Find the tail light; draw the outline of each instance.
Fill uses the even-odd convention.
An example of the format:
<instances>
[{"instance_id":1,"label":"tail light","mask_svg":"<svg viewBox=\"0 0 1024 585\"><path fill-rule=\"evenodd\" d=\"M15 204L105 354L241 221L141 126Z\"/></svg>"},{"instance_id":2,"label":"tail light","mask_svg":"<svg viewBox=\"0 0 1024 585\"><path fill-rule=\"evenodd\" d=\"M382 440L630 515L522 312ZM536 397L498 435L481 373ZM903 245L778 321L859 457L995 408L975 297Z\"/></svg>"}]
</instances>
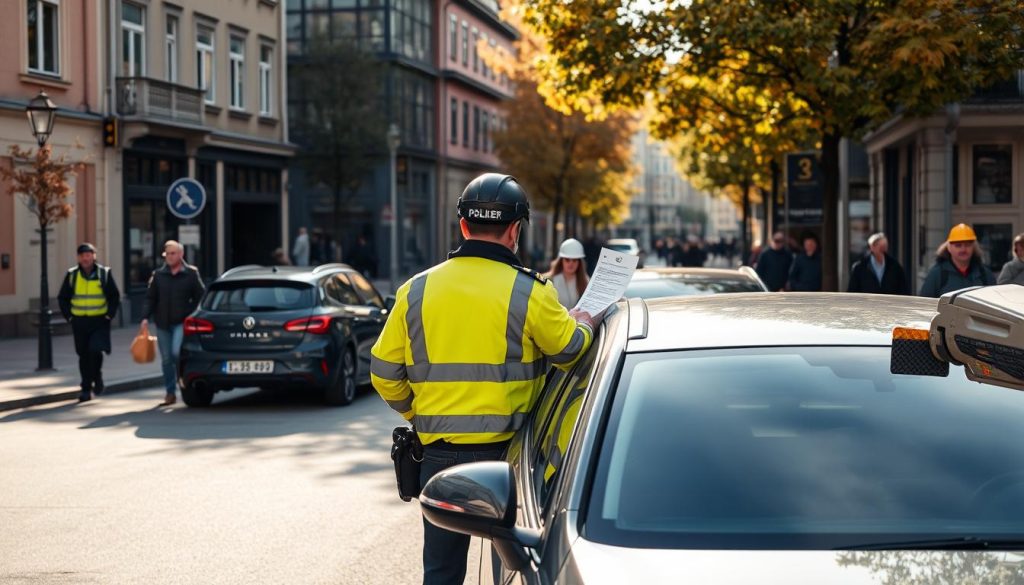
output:
<instances>
[{"instance_id":1,"label":"tail light","mask_svg":"<svg viewBox=\"0 0 1024 585\"><path fill-rule=\"evenodd\" d=\"M285 330L291 332L305 332L313 334L326 334L330 331L331 318L327 316L317 316L313 317L297 319L287 322L284 326Z\"/></svg>"},{"instance_id":2,"label":"tail light","mask_svg":"<svg viewBox=\"0 0 1024 585\"><path fill-rule=\"evenodd\" d=\"M211 333L214 331L214 327L213 323L205 319L194 317L187 317L184 322L183 329L184 335L190 335L206 333Z\"/></svg>"}]
</instances>

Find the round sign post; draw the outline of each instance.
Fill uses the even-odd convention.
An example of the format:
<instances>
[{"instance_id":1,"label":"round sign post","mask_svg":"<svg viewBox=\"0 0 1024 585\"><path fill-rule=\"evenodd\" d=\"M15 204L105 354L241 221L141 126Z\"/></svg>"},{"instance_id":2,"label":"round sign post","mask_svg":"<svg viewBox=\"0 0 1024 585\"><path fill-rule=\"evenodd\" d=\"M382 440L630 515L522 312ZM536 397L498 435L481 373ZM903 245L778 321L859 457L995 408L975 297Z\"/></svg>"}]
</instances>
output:
<instances>
[{"instance_id":1,"label":"round sign post","mask_svg":"<svg viewBox=\"0 0 1024 585\"><path fill-rule=\"evenodd\" d=\"M185 220L185 225L191 225L193 219L203 211L207 202L207 195L205 189L201 183L194 179L185 177L175 180L168 189L166 196L166 200L169 211L178 218ZM189 248L194 248L194 246L186 246L186 257L191 256Z\"/></svg>"}]
</instances>

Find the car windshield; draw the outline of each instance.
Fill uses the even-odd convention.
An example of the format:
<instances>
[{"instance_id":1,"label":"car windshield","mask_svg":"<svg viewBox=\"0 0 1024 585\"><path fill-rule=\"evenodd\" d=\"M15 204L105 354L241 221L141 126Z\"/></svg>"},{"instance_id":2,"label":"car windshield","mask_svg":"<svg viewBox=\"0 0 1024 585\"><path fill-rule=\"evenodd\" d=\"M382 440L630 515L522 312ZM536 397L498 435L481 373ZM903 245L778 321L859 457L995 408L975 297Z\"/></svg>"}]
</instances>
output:
<instances>
[{"instance_id":1,"label":"car windshield","mask_svg":"<svg viewBox=\"0 0 1024 585\"><path fill-rule=\"evenodd\" d=\"M202 308L209 311L234 312L284 311L309 308L313 306L314 297L312 285L302 283L278 282L228 282L230 283L214 283L202 302Z\"/></svg>"},{"instance_id":2,"label":"car windshield","mask_svg":"<svg viewBox=\"0 0 1024 585\"><path fill-rule=\"evenodd\" d=\"M590 495L584 533L588 540L622 546L688 549L822 549L868 547L889 543L967 539L1019 540L1024 535L1024 392L968 382L958 367L946 378L891 375L888 347L789 347L628 354L616 391Z\"/></svg>"},{"instance_id":3,"label":"car windshield","mask_svg":"<svg viewBox=\"0 0 1024 585\"><path fill-rule=\"evenodd\" d=\"M764 292L762 288L755 282L749 279L736 278L709 279L665 276L661 278L654 279L632 280L628 286L624 296L631 298L643 298L647 299L674 296L687 296L717 294L721 293Z\"/></svg>"}]
</instances>

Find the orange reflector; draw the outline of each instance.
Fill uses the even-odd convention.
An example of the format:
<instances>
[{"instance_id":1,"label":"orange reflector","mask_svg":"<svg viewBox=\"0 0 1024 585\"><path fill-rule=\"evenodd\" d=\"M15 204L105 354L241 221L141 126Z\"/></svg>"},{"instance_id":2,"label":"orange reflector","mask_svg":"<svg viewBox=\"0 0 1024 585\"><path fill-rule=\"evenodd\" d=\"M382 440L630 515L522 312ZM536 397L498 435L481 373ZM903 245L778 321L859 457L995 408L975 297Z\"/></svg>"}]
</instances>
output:
<instances>
[{"instance_id":1,"label":"orange reflector","mask_svg":"<svg viewBox=\"0 0 1024 585\"><path fill-rule=\"evenodd\" d=\"M892 336L893 340L906 340L927 341L929 338L929 330L901 327L897 327L893 329Z\"/></svg>"}]
</instances>

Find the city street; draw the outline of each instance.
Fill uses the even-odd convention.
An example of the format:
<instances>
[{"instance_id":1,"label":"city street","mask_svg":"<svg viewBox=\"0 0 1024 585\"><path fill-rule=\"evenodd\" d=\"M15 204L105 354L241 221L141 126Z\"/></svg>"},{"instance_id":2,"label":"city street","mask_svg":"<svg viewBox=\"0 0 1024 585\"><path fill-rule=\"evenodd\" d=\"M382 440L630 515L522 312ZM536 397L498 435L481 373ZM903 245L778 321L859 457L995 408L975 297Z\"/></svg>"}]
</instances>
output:
<instances>
[{"instance_id":1,"label":"city street","mask_svg":"<svg viewBox=\"0 0 1024 585\"><path fill-rule=\"evenodd\" d=\"M403 503L397 496L389 450L391 429L401 421L373 392L363 393L350 408L326 408L315 398L252 390L219 393L210 409L157 407L163 391L155 388L97 399L87 404L61 403L0 414L0 577L1 583L175 583L179 584L280 583L382 584L419 582L422 532L418 503ZM468 583L476 583L477 554L473 555Z\"/></svg>"}]
</instances>

